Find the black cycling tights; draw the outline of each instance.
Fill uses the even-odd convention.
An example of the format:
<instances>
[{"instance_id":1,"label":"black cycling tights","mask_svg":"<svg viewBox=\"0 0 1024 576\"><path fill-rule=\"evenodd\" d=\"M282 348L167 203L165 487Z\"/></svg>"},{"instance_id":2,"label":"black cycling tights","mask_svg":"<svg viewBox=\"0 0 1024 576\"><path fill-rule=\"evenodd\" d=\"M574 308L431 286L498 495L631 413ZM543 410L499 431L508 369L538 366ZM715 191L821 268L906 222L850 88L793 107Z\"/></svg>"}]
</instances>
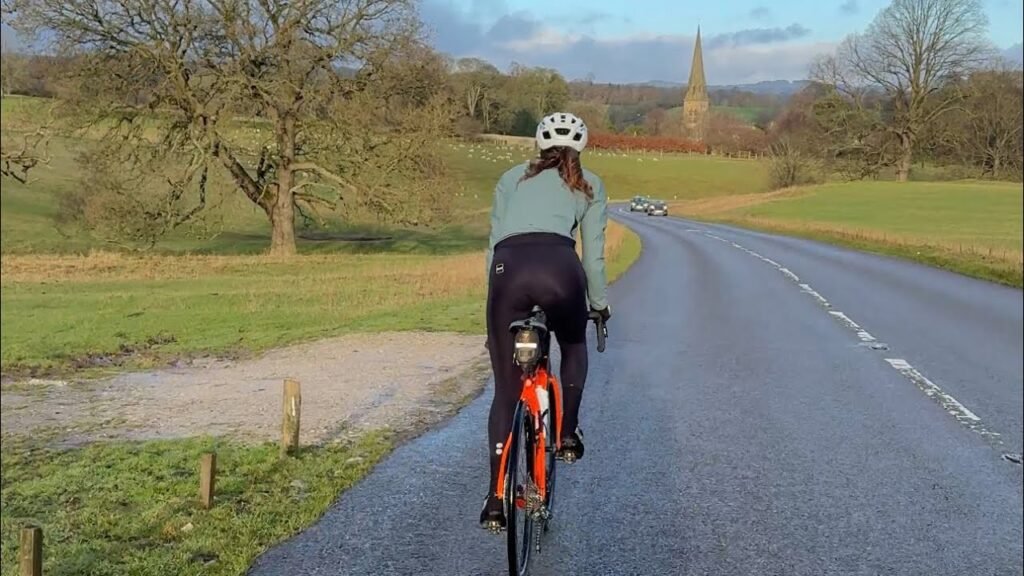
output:
<instances>
[{"instance_id":1,"label":"black cycling tights","mask_svg":"<svg viewBox=\"0 0 1024 576\"><path fill-rule=\"evenodd\" d=\"M563 418L563 436L571 433L577 426L579 409L588 368L586 333L588 318L585 274L571 239L556 234L532 233L509 237L495 246L490 274L486 316L490 357L495 380L495 392L489 416L490 490L494 491L500 459L500 443L504 443L510 430L516 405L521 393L521 370L513 361L514 341L508 326L513 322L527 318L536 304L546 312L549 329L554 332L561 351L560 383L562 388Z\"/></svg>"}]
</instances>

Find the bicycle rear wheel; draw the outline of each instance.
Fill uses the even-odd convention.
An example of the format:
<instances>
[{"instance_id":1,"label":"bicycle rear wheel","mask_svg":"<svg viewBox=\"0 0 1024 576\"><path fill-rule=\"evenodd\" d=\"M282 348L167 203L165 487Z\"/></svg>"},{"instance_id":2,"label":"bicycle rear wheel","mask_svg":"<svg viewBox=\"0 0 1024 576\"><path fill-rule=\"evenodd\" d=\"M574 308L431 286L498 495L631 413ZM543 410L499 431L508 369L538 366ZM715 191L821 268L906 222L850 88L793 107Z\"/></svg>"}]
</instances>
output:
<instances>
[{"instance_id":1,"label":"bicycle rear wheel","mask_svg":"<svg viewBox=\"0 0 1024 576\"><path fill-rule=\"evenodd\" d=\"M504 448L507 452L505 475L504 499L506 512L507 532L507 549L510 575L525 576L528 569L534 529L530 500L534 491L531 475L533 447L533 436L530 415L521 401L517 407L513 421L509 445Z\"/></svg>"}]
</instances>

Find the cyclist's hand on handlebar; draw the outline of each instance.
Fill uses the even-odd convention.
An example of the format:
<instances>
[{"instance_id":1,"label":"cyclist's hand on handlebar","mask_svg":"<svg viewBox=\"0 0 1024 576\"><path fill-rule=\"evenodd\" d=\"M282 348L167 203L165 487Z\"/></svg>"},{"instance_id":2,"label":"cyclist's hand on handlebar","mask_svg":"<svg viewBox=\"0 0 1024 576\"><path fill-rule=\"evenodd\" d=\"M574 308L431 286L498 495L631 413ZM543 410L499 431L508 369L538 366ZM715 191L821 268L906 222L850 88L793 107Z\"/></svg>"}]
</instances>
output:
<instances>
[{"instance_id":1,"label":"cyclist's hand on handlebar","mask_svg":"<svg viewBox=\"0 0 1024 576\"><path fill-rule=\"evenodd\" d=\"M600 318L603 322L607 322L611 315L611 309L610 304L604 308L599 310L591 308L591 317Z\"/></svg>"}]
</instances>

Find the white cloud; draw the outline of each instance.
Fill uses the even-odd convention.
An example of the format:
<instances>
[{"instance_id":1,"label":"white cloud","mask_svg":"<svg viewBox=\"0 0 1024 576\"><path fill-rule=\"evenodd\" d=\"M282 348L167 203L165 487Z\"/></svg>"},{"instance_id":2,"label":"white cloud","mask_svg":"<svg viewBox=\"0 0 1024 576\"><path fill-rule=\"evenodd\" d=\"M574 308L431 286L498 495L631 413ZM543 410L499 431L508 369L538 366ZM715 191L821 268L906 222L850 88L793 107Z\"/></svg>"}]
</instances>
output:
<instances>
[{"instance_id":1,"label":"white cloud","mask_svg":"<svg viewBox=\"0 0 1024 576\"><path fill-rule=\"evenodd\" d=\"M504 70L514 61L524 65L554 68L570 79L583 78L592 74L597 81L622 82L642 82L652 80L685 81L688 75L694 40L692 36L675 36L639 34L626 37L598 38L586 33L565 34L526 12L508 13L484 22L442 0L426 0L422 6L422 15L432 32L432 42L440 50L457 57L474 56L485 58ZM778 79L793 80L806 78L809 64L820 53L834 49L833 44L803 41L811 31L797 22L784 27L753 28L718 34L705 30L704 41L705 68L710 84L729 84Z\"/></svg>"}]
</instances>

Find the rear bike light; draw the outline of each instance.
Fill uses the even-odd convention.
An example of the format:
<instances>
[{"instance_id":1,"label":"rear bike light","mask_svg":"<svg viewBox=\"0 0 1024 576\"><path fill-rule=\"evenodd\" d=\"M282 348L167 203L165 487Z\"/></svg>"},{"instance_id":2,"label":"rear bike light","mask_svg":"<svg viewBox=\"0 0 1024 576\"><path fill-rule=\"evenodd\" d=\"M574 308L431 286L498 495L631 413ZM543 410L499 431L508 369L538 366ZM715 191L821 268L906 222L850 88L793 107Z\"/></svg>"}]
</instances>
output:
<instances>
[{"instance_id":1,"label":"rear bike light","mask_svg":"<svg viewBox=\"0 0 1024 576\"><path fill-rule=\"evenodd\" d=\"M530 329L524 329L518 331L515 336L514 343L514 361L521 366L534 364L539 360L540 350L540 336L537 331Z\"/></svg>"}]
</instances>

